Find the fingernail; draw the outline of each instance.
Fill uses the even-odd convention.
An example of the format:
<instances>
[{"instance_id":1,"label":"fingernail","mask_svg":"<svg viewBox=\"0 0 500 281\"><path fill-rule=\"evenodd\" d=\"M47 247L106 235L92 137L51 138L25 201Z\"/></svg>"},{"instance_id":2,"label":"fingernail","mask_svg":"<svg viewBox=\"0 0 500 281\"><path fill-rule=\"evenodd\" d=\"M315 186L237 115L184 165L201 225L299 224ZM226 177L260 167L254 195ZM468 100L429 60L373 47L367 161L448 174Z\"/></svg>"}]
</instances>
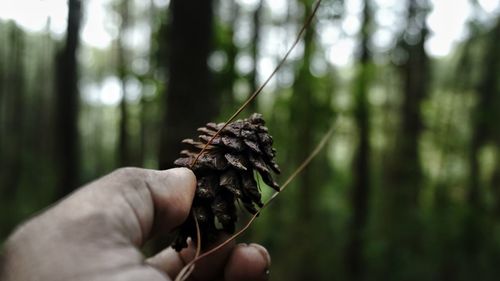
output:
<instances>
[{"instance_id":1,"label":"fingernail","mask_svg":"<svg viewBox=\"0 0 500 281\"><path fill-rule=\"evenodd\" d=\"M264 257L267 262L266 275L269 275L269 268L271 265L271 258L267 250L262 246L258 244L253 243L248 246L253 247Z\"/></svg>"}]
</instances>

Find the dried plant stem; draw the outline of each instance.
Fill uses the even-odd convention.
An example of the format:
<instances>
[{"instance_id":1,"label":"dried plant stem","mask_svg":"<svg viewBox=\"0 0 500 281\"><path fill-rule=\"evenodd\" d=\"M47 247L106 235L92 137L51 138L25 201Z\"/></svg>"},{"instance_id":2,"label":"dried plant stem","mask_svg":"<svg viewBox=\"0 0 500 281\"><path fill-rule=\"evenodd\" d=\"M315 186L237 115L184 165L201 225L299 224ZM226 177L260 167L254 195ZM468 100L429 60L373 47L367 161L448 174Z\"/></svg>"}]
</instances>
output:
<instances>
[{"instance_id":1,"label":"dried plant stem","mask_svg":"<svg viewBox=\"0 0 500 281\"><path fill-rule=\"evenodd\" d=\"M186 268L193 268L195 263L201 259L210 255L217 251L238 237L248 229L264 208L270 205L270 204L281 192L285 190L288 186L309 164L325 146L333 133L337 124L334 122L311 153L287 179L283 184L279 192L275 192L264 204L263 207L258 210L241 229L226 240L220 244L208 251L196 257L184 267ZM190 272L188 273L184 269L179 273L179 277L184 272L186 272L185 278L189 277ZM184 279L178 279L181 280L186 280Z\"/></svg>"},{"instance_id":2,"label":"dried plant stem","mask_svg":"<svg viewBox=\"0 0 500 281\"><path fill-rule=\"evenodd\" d=\"M200 152L196 156L191 165L193 168L200 156L205 152L207 148L217 136L219 136L220 132L225 129L227 125L231 122L257 97L286 61L291 53L299 42L301 37L312 21L320 5L322 0L317 0L313 10L304 23L296 37L295 40L273 71L265 81L237 110L225 123L222 128L219 129L204 146Z\"/></svg>"},{"instance_id":3,"label":"dried plant stem","mask_svg":"<svg viewBox=\"0 0 500 281\"><path fill-rule=\"evenodd\" d=\"M220 132L225 129L227 125L235 119L247 106L260 94L264 88L284 64L293 50L300 41L300 39L305 31L309 26L316 14L322 1L323 0L317 0L317 1L311 14L307 18L296 37L293 43L273 71L260 87L247 99L225 123L211 138L204 146L200 152L196 156L190 166L192 169L200 157L217 136L219 136ZM177 276L176 281L182 281L187 279L194 269L194 265L196 261L216 251L234 239L246 230L255 219L262 209L262 207L250 220L245 227L223 243L215 248L201 255L200 256L201 240L200 229L195 215L194 218L196 224L197 236L197 249L195 257L190 263L185 266ZM285 183L282 187L280 191L284 189L288 184L312 159L317 153L312 153L315 154L304 161L307 163L300 166ZM276 197L277 193L276 193L264 204L263 208L266 206Z\"/></svg>"},{"instance_id":4,"label":"dried plant stem","mask_svg":"<svg viewBox=\"0 0 500 281\"><path fill-rule=\"evenodd\" d=\"M197 212L193 211L193 217L195 221L196 230L197 240L197 245L195 257L196 255L196 257L200 255L201 249L201 241L200 243L201 237L201 233L199 223L197 219L196 213Z\"/></svg>"},{"instance_id":5,"label":"dried plant stem","mask_svg":"<svg viewBox=\"0 0 500 281\"><path fill-rule=\"evenodd\" d=\"M176 281L184 281L190 276L194 269L194 264L189 264L182 268L182 269L177 276L175 280Z\"/></svg>"},{"instance_id":6,"label":"dried plant stem","mask_svg":"<svg viewBox=\"0 0 500 281\"><path fill-rule=\"evenodd\" d=\"M197 244L195 256L194 260L195 259L200 256L201 250L201 233L199 223L196 216L196 212L194 210L192 214L192 215L195 222L197 239ZM176 281L183 281L187 279L195 268L195 264L194 263L189 266L186 266L182 268L182 269L177 276L175 280Z\"/></svg>"},{"instance_id":7,"label":"dried plant stem","mask_svg":"<svg viewBox=\"0 0 500 281\"><path fill-rule=\"evenodd\" d=\"M311 153L301 164L287 179L283 184L279 192L274 193L264 204L261 210L269 205L277 196L280 193L288 186L297 175L301 173L325 146L327 142L330 138L334 131L336 126L334 125L337 123L333 122L329 129L322 138L315 148Z\"/></svg>"}]
</instances>

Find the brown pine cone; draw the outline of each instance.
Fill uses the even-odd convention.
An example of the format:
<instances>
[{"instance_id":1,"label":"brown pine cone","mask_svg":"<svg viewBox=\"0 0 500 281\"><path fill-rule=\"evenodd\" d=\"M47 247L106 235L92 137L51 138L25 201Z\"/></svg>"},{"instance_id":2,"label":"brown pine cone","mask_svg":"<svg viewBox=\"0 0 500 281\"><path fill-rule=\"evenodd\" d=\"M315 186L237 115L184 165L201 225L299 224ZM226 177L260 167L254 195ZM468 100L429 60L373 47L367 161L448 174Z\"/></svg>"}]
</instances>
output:
<instances>
[{"instance_id":1,"label":"brown pine cone","mask_svg":"<svg viewBox=\"0 0 500 281\"><path fill-rule=\"evenodd\" d=\"M209 123L197 130L201 133L197 141L186 139L182 142L189 145L190 149L181 151L181 157L174 161L175 166L187 167L191 168L197 177L197 188L192 208L195 213L200 227L202 242L205 245L212 243L216 237L217 233L221 231L231 234L235 233L235 224L237 220L236 201L238 200L251 214L255 214L259 208L263 206L260 190L255 179L254 171L258 172L265 183L279 192L279 186L272 177L271 170L279 174L280 170L274 159L276 151L272 146L273 142L261 114L254 113L249 118L232 122L214 139L197 161L194 167L190 167L196 156L206 144L225 123ZM196 239L196 227L192 215L181 226L178 234L172 246L178 251L187 246L186 241L188 237Z\"/></svg>"}]
</instances>

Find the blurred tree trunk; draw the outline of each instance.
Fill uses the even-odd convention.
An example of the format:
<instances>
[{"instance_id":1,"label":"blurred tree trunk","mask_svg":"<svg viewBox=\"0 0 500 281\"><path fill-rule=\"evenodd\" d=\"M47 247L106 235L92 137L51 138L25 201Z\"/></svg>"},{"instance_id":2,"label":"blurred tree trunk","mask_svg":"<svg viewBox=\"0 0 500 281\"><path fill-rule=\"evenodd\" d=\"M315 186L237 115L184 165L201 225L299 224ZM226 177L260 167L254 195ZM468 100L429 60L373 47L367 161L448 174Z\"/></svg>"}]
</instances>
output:
<instances>
[{"instance_id":1,"label":"blurred tree trunk","mask_svg":"<svg viewBox=\"0 0 500 281\"><path fill-rule=\"evenodd\" d=\"M403 181L404 185L408 184L409 188L406 199L412 208L417 208L422 175L421 166L419 155L419 141L422 129L422 124L421 105L428 92L429 70L429 59L424 48L428 31L425 25L426 15L425 7L419 5L417 0L409 0L408 7L408 21L407 32L408 36L415 36L417 41L413 44L407 42L414 39L404 39L403 48L407 52L408 58L402 67L404 94L401 117L402 124L398 148L400 149L398 154L403 162L395 163L395 179ZM409 35L411 29L418 28L418 35Z\"/></svg>"},{"instance_id":2,"label":"blurred tree trunk","mask_svg":"<svg viewBox=\"0 0 500 281\"><path fill-rule=\"evenodd\" d=\"M314 94L311 85L312 76L309 70L313 49L312 41L313 41L314 26L310 26L306 32L304 39L305 47L303 60L302 64L299 68L293 87L293 94L294 100L292 100L291 111L293 115L300 116L300 121L296 120L292 123L297 126L296 131L295 141L298 145L295 149L296 159L295 163L300 163L301 160L305 159L312 150L313 134L313 121L312 95ZM300 188L297 202L298 220L301 226L299 231L311 231L311 221L313 217L314 193L313 172L310 168L304 170L298 180ZM303 245L297 245L302 260L309 262L296 269L298 269L295 280L315 280L315 272L310 267L314 262L316 254L312 244L308 243L303 243ZM310 5L306 4L305 15L309 14L311 10ZM303 232L300 237L307 237Z\"/></svg>"},{"instance_id":3,"label":"blurred tree trunk","mask_svg":"<svg viewBox=\"0 0 500 281\"><path fill-rule=\"evenodd\" d=\"M5 117L6 105L6 88L5 90L6 84L6 74L7 70L6 61L6 57L5 52L6 46L2 46L4 47L0 47L0 135L5 136L6 132L5 127L6 115ZM2 178L2 174L4 159L5 137L0 139L0 181ZM0 32L0 36L3 38L6 35L2 33L4 32Z\"/></svg>"},{"instance_id":4,"label":"blurred tree trunk","mask_svg":"<svg viewBox=\"0 0 500 281\"><path fill-rule=\"evenodd\" d=\"M54 141L54 134L46 134L47 131L51 132L55 131L54 117L55 97L55 84L54 84L56 68L54 58L56 49L54 48L57 46L51 36L49 23L47 23L42 43L43 58L36 68L37 74L35 80L43 83L36 88L40 87L35 104L36 111L34 119L36 120L32 127L33 145L39 155L34 157L42 157L39 159L49 159L53 164L55 153L53 145ZM54 166L51 165L47 168L54 174ZM54 182L52 186L54 189Z\"/></svg>"},{"instance_id":5,"label":"blurred tree trunk","mask_svg":"<svg viewBox=\"0 0 500 281\"><path fill-rule=\"evenodd\" d=\"M145 168L147 154L146 149L146 138L148 131L148 125L147 112L149 108L148 102L144 94L145 93L142 93L140 101L140 111L139 115L140 121L139 142L138 155L137 157L138 161L138 165Z\"/></svg>"},{"instance_id":6,"label":"blurred tree trunk","mask_svg":"<svg viewBox=\"0 0 500 281\"><path fill-rule=\"evenodd\" d=\"M155 0L150 0L148 15L151 32L149 37L150 47L148 58L149 64L148 72L142 77L144 82L146 82L148 87L143 87L143 90L149 89L151 92L142 91L141 95L139 116L140 122L138 163L143 167L153 168L155 165L153 161L158 159L158 146L160 139L160 130L159 126L161 122L158 112L158 108L164 106L159 102L163 96L160 92L165 91L157 82L165 80L165 74L167 66L167 42L167 14L164 10L156 9Z\"/></svg>"},{"instance_id":7,"label":"blurred tree trunk","mask_svg":"<svg viewBox=\"0 0 500 281\"><path fill-rule=\"evenodd\" d=\"M476 88L478 94L477 103L473 115L473 129L471 139L469 160L470 164L470 182L468 196L469 205L474 209L478 209L481 204L482 195L480 193L480 174L479 151L487 140L500 141L496 121L498 115L499 97L499 90L497 85L498 75L500 68L500 53L498 50L498 39L500 35L500 18L494 28L488 36L483 50L481 78Z\"/></svg>"},{"instance_id":8,"label":"blurred tree trunk","mask_svg":"<svg viewBox=\"0 0 500 281\"><path fill-rule=\"evenodd\" d=\"M79 45L79 34L81 25L82 9L82 4L81 0L68 0L68 21L65 44L62 50L57 54L57 96L56 115L57 131L56 133L58 146L57 148L58 159L57 163L59 175L58 193L59 197L66 195L79 185L79 167L80 167L78 122L79 108L78 77L77 53Z\"/></svg>"},{"instance_id":9,"label":"blurred tree trunk","mask_svg":"<svg viewBox=\"0 0 500 281\"><path fill-rule=\"evenodd\" d=\"M370 113L368 95L371 77L371 61L369 47L368 45L371 37L372 13L370 0L364 0L364 7L363 12L359 53L357 76L354 80L355 118L358 134L358 143L354 158L353 177L353 182L350 201L351 201L352 215L349 228L349 239L346 250L347 272L351 280L362 280L364 275L363 271L365 268L363 259L364 239L366 225L367 221L371 179L370 172Z\"/></svg>"},{"instance_id":10,"label":"blurred tree trunk","mask_svg":"<svg viewBox=\"0 0 500 281\"><path fill-rule=\"evenodd\" d=\"M420 228L419 211L419 198L422 182L422 173L419 152L419 142L422 130L422 123L421 104L427 95L429 82L429 60L424 47L428 31L426 25L426 21L428 10L428 1L407 0L407 16L406 27L400 40L400 48L405 54L406 59L400 67L401 78L403 85L403 96L400 117L400 124L396 136L396 144L387 167L386 182L386 192L382 195L387 199L385 216L388 248L386 265L383 275L391 276L390 280L406 279L401 276L390 274L394 267L400 267L400 272L417 276L419 269L409 261L417 261L421 253L421 246L418 233Z\"/></svg>"},{"instance_id":11,"label":"blurred tree trunk","mask_svg":"<svg viewBox=\"0 0 500 281\"><path fill-rule=\"evenodd\" d=\"M25 59L26 39L23 31L12 22L8 24L6 37L10 44L7 48L5 60L5 66L8 70L3 74L5 78L5 94L3 102L5 102L4 112L5 124L4 133L0 137L2 140L2 153L0 161L0 202L4 214L0 218L0 238L5 237L11 230L13 226L17 223L16 198L21 185L25 151L23 147L26 137L26 115L25 107L26 89L25 82L26 78Z\"/></svg>"},{"instance_id":12,"label":"blurred tree trunk","mask_svg":"<svg viewBox=\"0 0 500 281\"><path fill-rule=\"evenodd\" d=\"M285 131L289 134L290 141L287 148L293 153L290 158L293 165L291 169L299 166L309 155L321 136L325 132L331 117L328 98L324 96L332 94L317 86L320 80L311 73L311 64L317 48L316 41L314 20L304 33L304 51L303 56L297 65L290 103L289 111L291 128ZM300 175L296 180L297 191L294 203L296 225L292 226L292 237L293 249L288 249L289 253L287 266L288 280L318 280L327 273L321 272L319 263L320 257L318 253L321 249L320 244L324 243L323 234L316 232L318 225L328 223L326 218L318 214L318 202L321 197L320 193L325 183L327 175L330 171L326 159L326 154L320 154ZM312 1L306 0L298 0L298 4L303 14L299 21L299 27L312 12ZM309 240L314 232L315 241ZM297 243L297 239L302 242Z\"/></svg>"},{"instance_id":13,"label":"blurred tree trunk","mask_svg":"<svg viewBox=\"0 0 500 281\"><path fill-rule=\"evenodd\" d=\"M497 140L497 149L495 166L490 186L492 187L495 201L494 206L493 212L496 219L500 218L500 140Z\"/></svg>"},{"instance_id":14,"label":"blurred tree trunk","mask_svg":"<svg viewBox=\"0 0 500 281\"><path fill-rule=\"evenodd\" d=\"M258 73L259 53L259 49L261 33L261 16L263 8L264 0L259 0L259 4L253 14L253 30L252 39L251 54L253 63L253 67L250 76L251 90L249 95L253 94L258 88L260 86L258 83ZM255 101L249 104L249 111L255 112L257 109L257 102Z\"/></svg>"},{"instance_id":15,"label":"blurred tree trunk","mask_svg":"<svg viewBox=\"0 0 500 281\"><path fill-rule=\"evenodd\" d=\"M128 27L130 19L129 12L129 0L123 0L119 3L118 12L121 18L121 22L117 39L117 71L121 84L122 98L119 105L120 111L120 117L118 139L118 146L117 157L119 166L131 166L130 144L128 130L128 123L129 117L127 107L127 93L126 84L128 64L127 56L128 57L127 51L125 48L123 40Z\"/></svg>"},{"instance_id":16,"label":"blurred tree trunk","mask_svg":"<svg viewBox=\"0 0 500 281\"><path fill-rule=\"evenodd\" d=\"M26 118L25 117L25 100L26 96L24 59L25 55L25 36L22 30L13 23L10 23L8 27L8 38L10 45L7 53L6 64L9 70L5 72L5 133L2 137L5 147L4 155L2 155L2 164L5 163L0 171L1 178L5 181L1 183L3 197L9 201L14 197L18 189L21 178L24 151L22 145L24 141L25 132L24 131Z\"/></svg>"},{"instance_id":17,"label":"blurred tree trunk","mask_svg":"<svg viewBox=\"0 0 500 281\"><path fill-rule=\"evenodd\" d=\"M483 49L481 61L481 77L476 88L477 96L477 102L472 114L472 133L470 142L469 157L469 187L467 197L468 205L469 209L465 218L464 241L466 253L470 260L469 264L470 274L470 278L476 278L483 279L484 274L481 269L481 255L484 255L485 240L488 239L486 230L488 226L483 223L485 206L485 195L482 193L484 189L481 180L481 174L480 151L487 142L495 143L500 148L500 136L497 121L499 116L498 111L500 104L500 92L498 86L498 74L500 70L500 54L498 51L498 39L500 35L500 19L497 19L496 25L486 38ZM494 175L490 183L494 184L498 179L498 175ZM493 192L500 187L495 186ZM496 171L498 173L498 165Z\"/></svg>"},{"instance_id":18,"label":"blurred tree trunk","mask_svg":"<svg viewBox=\"0 0 500 281\"><path fill-rule=\"evenodd\" d=\"M230 8L230 17L226 25L222 25L225 36L222 37L227 40L222 40L220 48L226 53L227 61L218 78L216 90L220 94L221 102L224 106L222 113L226 112L223 110L229 110L228 115L232 114L237 105L234 96L234 87L235 83L239 77L236 71L236 60L239 50L235 43L235 35L236 23L240 14L239 4L235 1L231 1Z\"/></svg>"},{"instance_id":19,"label":"blurred tree trunk","mask_svg":"<svg viewBox=\"0 0 500 281\"><path fill-rule=\"evenodd\" d=\"M196 128L214 119L217 115L219 107L219 98L212 90L210 73L207 63L212 47L213 21L212 0L173 0L170 4L169 50L168 59L168 84L164 103L165 109L161 131L161 137L159 165L161 169L172 167L174 161L177 157L182 148L181 139L196 136Z\"/></svg>"},{"instance_id":20,"label":"blurred tree trunk","mask_svg":"<svg viewBox=\"0 0 500 281\"><path fill-rule=\"evenodd\" d=\"M146 148L146 138L148 131L148 124L147 113L149 108L147 98L144 91L141 92L140 107L139 117L140 123L139 139L138 156L138 162L141 167L146 167L146 159L147 155ZM156 66L154 58L154 53L158 50L155 48L156 40L155 31L157 27L156 20L156 8L154 2L154 0L150 0L149 3L148 18L149 16L149 23L151 30L149 38L149 42L150 46L148 59L149 65L148 74L147 72L146 77L150 79L154 77L154 72L153 70Z\"/></svg>"}]
</instances>

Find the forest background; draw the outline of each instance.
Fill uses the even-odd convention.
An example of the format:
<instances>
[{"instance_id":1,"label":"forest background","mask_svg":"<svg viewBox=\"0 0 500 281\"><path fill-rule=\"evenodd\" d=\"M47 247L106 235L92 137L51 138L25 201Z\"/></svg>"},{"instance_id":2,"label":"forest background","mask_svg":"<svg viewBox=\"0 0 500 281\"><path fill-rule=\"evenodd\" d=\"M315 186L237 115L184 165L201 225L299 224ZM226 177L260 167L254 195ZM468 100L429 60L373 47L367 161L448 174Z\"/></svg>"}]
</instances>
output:
<instances>
[{"instance_id":1,"label":"forest background","mask_svg":"<svg viewBox=\"0 0 500 281\"><path fill-rule=\"evenodd\" d=\"M280 183L304 160L333 122L336 129L327 147L276 201L264 212L244 237L267 246L273 257L272 276L274 280L497 280L500 273L500 128L495 120L500 117L500 6L493 0L323 0L315 19L295 51L263 92L241 117L256 111L263 113L278 150L278 161L284 172ZM83 184L123 166L169 169L181 149L180 139L196 136L195 129L210 121L224 121L267 78L291 44L314 4L308 0L102 0L0 0L0 242L4 240L17 224ZM149 253L169 243L166 237L145 247ZM268 197L270 191L262 184L262 189Z\"/></svg>"}]
</instances>

